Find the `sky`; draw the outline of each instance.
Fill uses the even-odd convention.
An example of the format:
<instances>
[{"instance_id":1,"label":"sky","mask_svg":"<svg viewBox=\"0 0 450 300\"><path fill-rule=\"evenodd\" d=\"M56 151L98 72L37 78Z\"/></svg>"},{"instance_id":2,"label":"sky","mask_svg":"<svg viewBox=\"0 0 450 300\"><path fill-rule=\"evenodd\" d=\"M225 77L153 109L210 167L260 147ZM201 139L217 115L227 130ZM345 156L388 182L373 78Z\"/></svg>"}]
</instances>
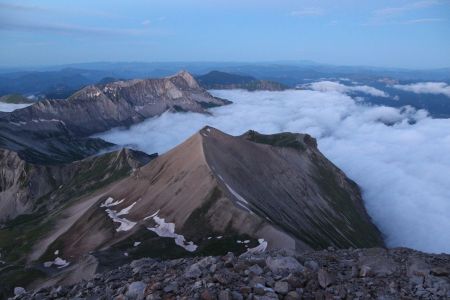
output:
<instances>
[{"instance_id":1,"label":"sky","mask_svg":"<svg viewBox=\"0 0 450 300\"><path fill-rule=\"evenodd\" d=\"M290 0L210 0L206 1L194 0L79 0L75 1L47 0L0 0L0 66L32 66L101 61L228 61L253 62L309 60L328 64L415 68L433 68L450 67L450 0L371 1L351 0L330 1Z\"/></svg>"}]
</instances>

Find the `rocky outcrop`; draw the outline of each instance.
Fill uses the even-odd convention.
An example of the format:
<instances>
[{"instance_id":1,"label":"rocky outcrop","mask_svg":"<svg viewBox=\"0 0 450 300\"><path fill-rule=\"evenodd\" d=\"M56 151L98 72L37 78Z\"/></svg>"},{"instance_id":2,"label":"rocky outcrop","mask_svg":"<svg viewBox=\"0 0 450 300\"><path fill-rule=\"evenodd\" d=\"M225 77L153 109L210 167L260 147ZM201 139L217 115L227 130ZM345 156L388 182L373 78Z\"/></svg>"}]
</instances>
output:
<instances>
[{"instance_id":1,"label":"rocky outcrop","mask_svg":"<svg viewBox=\"0 0 450 300\"><path fill-rule=\"evenodd\" d=\"M385 250L380 248L338 250L330 249L321 251L302 253L293 257L281 252L235 256L231 253L224 256L187 258L168 261L148 258L137 260L107 273L95 275L92 279L68 286L58 285L39 289L25 293L22 289L16 299L72 299L76 298L93 299L170 299L180 297L180 299L257 299L285 299L289 300L304 299L450 299L450 255L433 255L402 248Z\"/></svg>"},{"instance_id":2,"label":"rocky outcrop","mask_svg":"<svg viewBox=\"0 0 450 300\"><path fill-rule=\"evenodd\" d=\"M89 156L110 145L102 140L87 138L92 134L105 131L117 126L129 126L169 110L176 111L188 111L206 113L205 108L223 105L231 102L214 97L198 86L194 78L188 73L183 71L173 76L160 79L144 79L114 82L102 85L88 86L77 92L65 100L47 100L38 102L26 108L0 115L0 148L16 151L20 157L28 161L38 163L55 163L68 162Z\"/></svg>"}]
</instances>

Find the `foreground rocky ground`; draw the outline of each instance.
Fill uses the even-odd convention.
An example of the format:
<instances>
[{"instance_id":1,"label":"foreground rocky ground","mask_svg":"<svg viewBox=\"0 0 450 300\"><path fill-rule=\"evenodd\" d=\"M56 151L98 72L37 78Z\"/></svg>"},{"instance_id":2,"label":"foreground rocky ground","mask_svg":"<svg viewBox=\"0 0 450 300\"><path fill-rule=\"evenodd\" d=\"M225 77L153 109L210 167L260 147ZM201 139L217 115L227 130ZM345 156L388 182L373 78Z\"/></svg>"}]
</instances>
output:
<instances>
[{"instance_id":1,"label":"foreground rocky ground","mask_svg":"<svg viewBox=\"0 0 450 300\"><path fill-rule=\"evenodd\" d=\"M328 250L305 253L301 255L291 256L281 252L257 254L245 254L237 257L230 253L222 257L209 257L187 258L163 261L148 258L134 261L130 264L104 274L97 274L92 280L84 281L72 286L57 286L24 293L20 288L16 288L17 295L15 299L201 299L237 300L242 299L450 299L450 255L431 255L403 248L389 249L373 248L371 249Z\"/></svg>"}]
</instances>

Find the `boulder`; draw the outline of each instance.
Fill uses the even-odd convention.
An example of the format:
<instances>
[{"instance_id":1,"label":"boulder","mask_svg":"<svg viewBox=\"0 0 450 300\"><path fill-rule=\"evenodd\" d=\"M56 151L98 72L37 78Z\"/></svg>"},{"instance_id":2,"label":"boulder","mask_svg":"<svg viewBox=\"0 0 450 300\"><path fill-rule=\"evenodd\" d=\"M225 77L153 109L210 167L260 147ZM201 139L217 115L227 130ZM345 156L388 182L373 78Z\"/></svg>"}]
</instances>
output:
<instances>
[{"instance_id":1,"label":"boulder","mask_svg":"<svg viewBox=\"0 0 450 300\"><path fill-rule=\"evenodd\" d=\"M145 290L147 285L144 282L140 281L135 281L137 282L133 282L128 286L127 291L125 295L128 299L143 299Z\"/></svg>"},{"instance_id":2,"label":"boulder","mask_svg":"<svg viewBox=\"0 0 450 300\"><path fill-rule=\"evenodd\" d=\"M303 272L304 268L295 258L291 257L268 257L266 260L266 264L269 269L275 274L292 273L299 272Z\"/></svg>"},{"instance_id":3,"label":"boulder","mask_svg":"<svg viewBox=\"0 0 450 300\"><path fill-rule=\"evenodd\" d=\"M318 281L320 286L325 289L326 288L334 283L335 279L335 277L324 269L322 267L318 272Z\"/></svg>"}]
</instances>

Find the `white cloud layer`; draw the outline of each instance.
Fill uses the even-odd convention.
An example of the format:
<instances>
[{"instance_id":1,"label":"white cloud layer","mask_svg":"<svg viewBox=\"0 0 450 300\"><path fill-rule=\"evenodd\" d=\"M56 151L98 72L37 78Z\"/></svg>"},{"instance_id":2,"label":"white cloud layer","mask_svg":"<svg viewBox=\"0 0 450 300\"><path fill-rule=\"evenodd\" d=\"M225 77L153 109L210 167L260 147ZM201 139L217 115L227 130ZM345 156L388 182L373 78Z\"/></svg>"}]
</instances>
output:
<instances>
[{"instance_id":1,"label":"white cloud layer","mask_svg":"<svg viewBox=\"0 0 450 300\"><path fill-rule=\"evenodd\" d=\"M0 102L0 111L6 112L10 112L15 110L18 109L26 107L32 104L13 104Z\"/></svg>"},{"instance_id":2,"label":"white cloud layer","mask_svg":"<svg viewBox=\"0 0 450 300\"><path fill-rule=\"evenodd\" d=\"M309 133L317 138L320 150L362 187L365 203L369 213L386 237L388 246L404 246L430 252L450 252L450 175L450 119L431 119L424 111L406 107L401 109L381 106L377 107L360 104L347 95L336 92L323 92L304 90L276 92L251 92L235 91L214 91L214 95L235 101L232 105L212 109L213 116L190 113L167 113L134 126L129 130L113 130L100 136L119 145L132 144L137 148L149 152L164 152L180 143L205 125L213 126L233 135L241 134L250 128L265 133L274 133L284 131Z\"/></svg>"},{"instance_id":3,"label":"white cloud layer","mask_svg":"<svg viewBox=\"0 0 450 300\"><path fill-rule=\"evenodd\" d=\"M420 94L442 94L448 97L450 97L450 85L444 82L419 82L421 83L417 83L405 85L393 85L394 88L401 90L415 93Z\"/></svg>"},{"instance_id":4,"label":"white cloud layer","mask_svg":"<svg viewBox=\"0 0 450 300\"><path fill-rule=\"evenodd\" d=\"M366 85L358 85L350 86L342 84L337 82L331 81L319 81L306 85L307 88L317 91L326 92L350 93L355 92L359 92L367 94L372 96L383 97L389 97L389 95L383 91Z\"/></svg>"}]
</instances>

